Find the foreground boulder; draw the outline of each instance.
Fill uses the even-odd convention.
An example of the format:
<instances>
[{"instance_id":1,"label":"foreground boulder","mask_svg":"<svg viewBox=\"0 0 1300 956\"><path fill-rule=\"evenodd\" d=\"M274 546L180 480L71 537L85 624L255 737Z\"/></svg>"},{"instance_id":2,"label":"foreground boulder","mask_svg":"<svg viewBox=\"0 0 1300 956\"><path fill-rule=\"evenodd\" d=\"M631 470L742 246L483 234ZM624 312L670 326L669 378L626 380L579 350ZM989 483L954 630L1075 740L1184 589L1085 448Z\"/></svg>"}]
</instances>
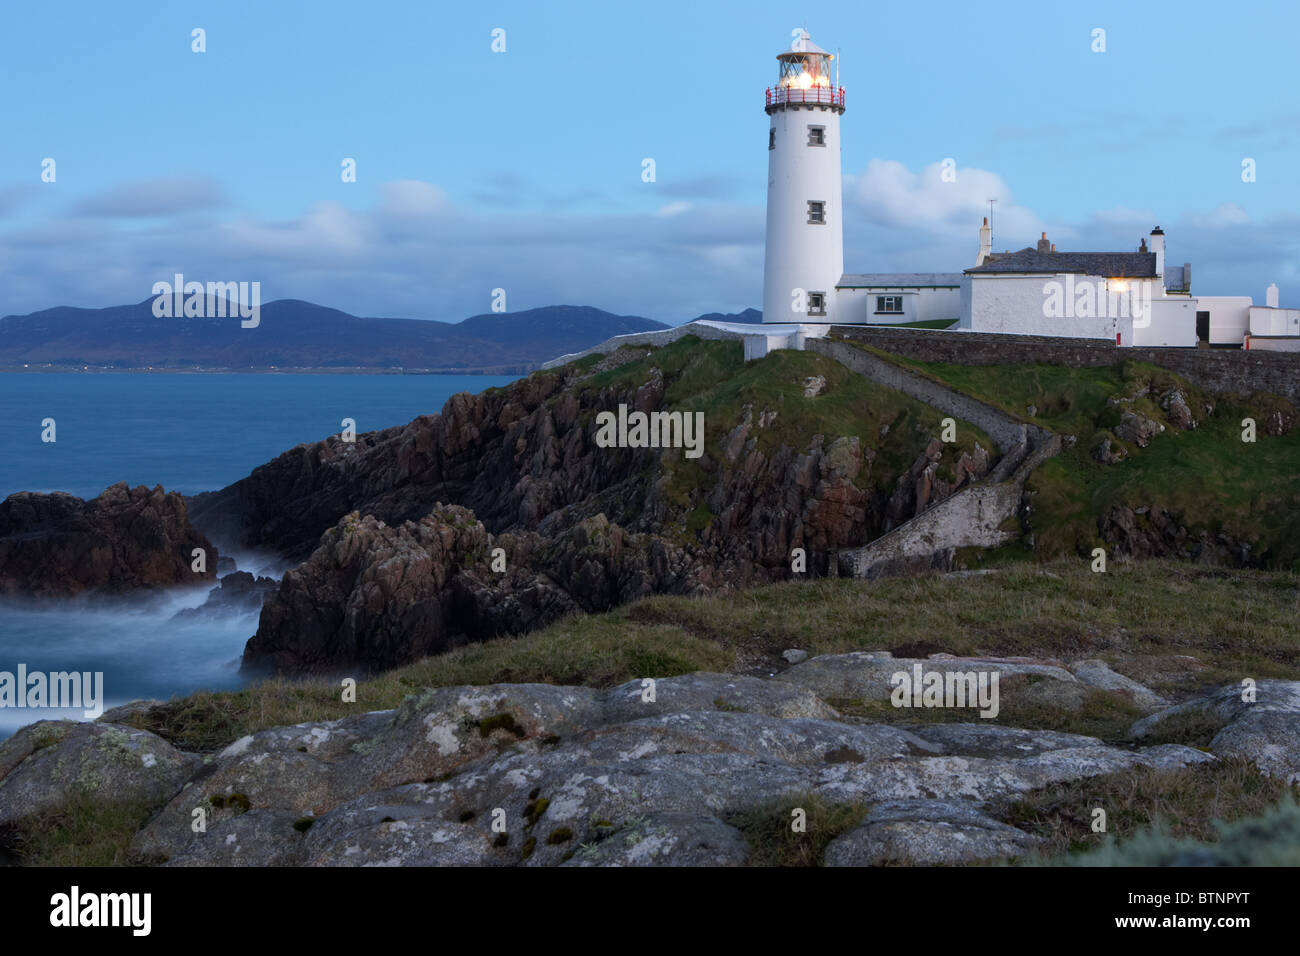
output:
<instances>
[{"instance_id":1,"label":"foreground boulder","mask_svg":"<svg viewBox=\"0 0 1300 956\"><path fill-rule=\"evenodd\" d=\"M1261 771L1290 783L1300 783L1300 681L1262 680L1249 689L1235 683L1153 714L1135 723L1129 734L1137 740L1145 739L1178 722L1192 721L1218 728L1209 744L1209 751L1219 756L1243 757L1253 762Z\"/></svg>"},{"instance_id":2,"label":"foreground boulder","mask_svg":"<svg viewBox=\"0 0 1300 956\"><path fill-rule=\"evenodd\" d=\"M219 556L210 541L190 524L184 498L177 493L118 483L89 501L66 494L17 493L0 502L0 595L72 596L89 591L115 593L213 581ZM205 550L205 570L192 571L194 549Z\"/></svg>"},{"instance_id":3,"label":"foreground boulder","mask_svg":"<svg viewBox=\"0 0 1300 956\"><path fill-rule=\"evenodd\" d=\"M639 680L606 690L531 684L441 688L410 697L396 710L260 731L206 757L135 837L131 850L141 861L174 865L738 865L750 859L744 819L776 809L785 814L810 800L843 805L875 804L852 837L847 833L831 861L952 862L1012 858L1033 846L1033 839L986 816L993 805L1044 786L1142 767L1177 768L1215 760L1213 756L1177 744L1125 750L1082 735L1008 728L990 722L901 726L848 721L810 691L786 682L723 674L699 673L656 681L651 699ZM196 809L204 814L206 832L193 832ZM952 847L940 849L944 834L957 834Z\"/></svg>"},{"instance_id":4,"label":"foreground boulder","mask_svg":"<svg viewBox=\"0 0 1300 956\"><path fill-rule=\"evenodd\" d=\"M145 731L106 724L65 721L42 721L22 728L0 746L0 829L60 807L70 798L91 798L102 803L143 803L156 806L171 798L198 765L198 759L177 750L163 739Z\"/></svg>"}]
</instances>

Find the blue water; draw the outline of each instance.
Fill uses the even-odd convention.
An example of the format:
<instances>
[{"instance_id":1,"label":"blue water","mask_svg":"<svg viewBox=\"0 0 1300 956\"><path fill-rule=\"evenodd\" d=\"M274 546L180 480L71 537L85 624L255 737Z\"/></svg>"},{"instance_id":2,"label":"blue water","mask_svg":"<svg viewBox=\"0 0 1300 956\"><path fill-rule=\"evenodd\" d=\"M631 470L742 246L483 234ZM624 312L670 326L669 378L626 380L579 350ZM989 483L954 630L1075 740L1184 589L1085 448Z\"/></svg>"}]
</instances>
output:
<instances>
[{"instance_id":1,"label":"blue water","mask_svg":"<svg viewBox=\"0 0 1300 956\"><path fill-rule=\"evenodd\" d=\"M224 487L288 448L340 432L343 418L355 419L358 433L406 423L418 415L436 413L455 392L476 392L515 380L509 376L445 376L288 374L0 373L0 499L17 491L63 491L90 498L118 480L192 494ZM65 602L0 602L0 672L16 673L19 662L33 671L103 671L105 707L143 698L165 699L203 689L227 689L241 686L237 668L244 644L257 628L255 613L176 618L176 611L203 603L208 588L181 589L159 597ZM0 739L36 719L83 716L81 711L36 710L0 706ZM235 555L243 569L265 573L282 570L270 556ZM42 419L54 418L57 442L42 443Z\"/></svg>"}]
</instances>

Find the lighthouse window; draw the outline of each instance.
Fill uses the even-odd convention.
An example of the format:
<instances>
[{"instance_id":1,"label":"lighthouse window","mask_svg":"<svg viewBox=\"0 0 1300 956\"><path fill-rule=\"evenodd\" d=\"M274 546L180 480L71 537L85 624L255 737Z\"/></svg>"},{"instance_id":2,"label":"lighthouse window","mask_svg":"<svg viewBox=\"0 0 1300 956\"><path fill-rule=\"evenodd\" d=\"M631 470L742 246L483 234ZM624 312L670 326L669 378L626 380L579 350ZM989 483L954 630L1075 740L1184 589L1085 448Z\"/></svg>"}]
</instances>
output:
<instances>
[{"instance_id":1,"label":"lighthouse window","mask_svg":"<svg viewBox=\"0 0 1300 956\"><path fill-rule=\"evenodd\" d=\"M808 224L825 224L826 220L825 215L825 201L808 201Z\"/></svg>"},{"instance_id":2,"label":"lighthouse window","mask_svg":"<svg viewBox=\"0 0 1300 956\"><path fill-rule=\"evenodd\" d=\"M808 128L808 146L825 146L825 127L809 125Z\"/></svg>"},{"instance_id":3,"label":"lighthouse window","mask_svg":"<svg viewBox=\"0 0 1300 956\"><path fill-rule=\"evenodd\" d=\"M809 315L825 316L825 308L825 295L821 292L809 292L807 304Z\"/></svg>"},{"instance_id":4,"label":"lighthouse window","mask_svg":"<svg viewBox=\"0 0 1300 956\"><path fill-rule=\"evenodd\" d=\"M876 310L877 314L901 314L903 311L903 296L877 296L877 306Z\"/></svg>"},{"instance_id":5,"label":"lighthouse window","mask_svg":"<svg viewBox=\"0 0 1300 956\"><path fill-rule=\"evenodd\" d=\"M773 127L769 129L769 144L768 146L769 150L773 150L775 147L775 128Z\"/></svg>"}]
</instances>

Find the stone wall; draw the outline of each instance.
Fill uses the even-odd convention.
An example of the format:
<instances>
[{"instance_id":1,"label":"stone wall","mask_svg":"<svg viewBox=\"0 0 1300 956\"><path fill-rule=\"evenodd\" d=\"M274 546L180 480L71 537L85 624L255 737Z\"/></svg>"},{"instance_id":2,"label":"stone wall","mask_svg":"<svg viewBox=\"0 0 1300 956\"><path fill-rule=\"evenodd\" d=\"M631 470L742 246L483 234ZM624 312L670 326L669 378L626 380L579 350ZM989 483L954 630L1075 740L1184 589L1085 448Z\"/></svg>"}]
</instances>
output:
<instances>
[{"instance_id":1,"label":"stone wall","mask_svg":"<svg viewBox=\"0 0 1300 956\"><path fill-rule=\"evenodd\" d=\"M844 326L836 326L831 333L912 359L963 365L1050 364L1077 367L1113 366L1129 360L1151 363L1169 369L1198 387L1217 392L1245 395L1258 391L1269 392L1300 404L1300 354L1225 349L1117 347L1109 341L1035 336L1009 336L985 333Z\"/></svg>"},{"instance_id":2,"label":"stone wall","mask_svg":"<svg viewBox=\"0 0 1300 956\"><path fill-rule=\"evenodd\" d=\"M904 369L854 346L828 338L807 340L806 348L832 359L879 384L899 391L959 420L971 423L990 436L1004 456L1028 441L1027 425L1002 410Z\"/></svg>"}]
</instances>

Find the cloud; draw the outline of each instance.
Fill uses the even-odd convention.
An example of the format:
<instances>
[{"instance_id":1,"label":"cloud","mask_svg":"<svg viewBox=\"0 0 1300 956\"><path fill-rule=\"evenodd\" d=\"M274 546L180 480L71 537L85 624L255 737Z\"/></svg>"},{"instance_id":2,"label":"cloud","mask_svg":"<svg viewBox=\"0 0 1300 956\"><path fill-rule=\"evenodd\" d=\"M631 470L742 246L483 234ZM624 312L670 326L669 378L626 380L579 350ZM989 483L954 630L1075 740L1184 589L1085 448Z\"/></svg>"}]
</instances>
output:
<instances>
[{"instance_id":1,"label":"cloud","mask_svg":"<svg viewBox=\"0 0 1300 956\"><path fill-rule=\"evenodd\" d=\"M1039 226L1039 220L1031 210L1015 204L1009 187L998 174L974 168L954 166L946 182L943 163L934 163L919 172L911 172L899 161L872 159L861 174L845 177L845 200L851 213L884 225L923 229L952 236L957 233L968 234L977 229L989 211L989 198L995 198L995 226L1000 225L1003 233L1032 234Z\"/></svg>"},{"instance_id":2,"label":"cloud","mask_svg":"<svg viewBox=\"0 0 1300 956\"><path fill-rule=\"evenodd\" d=\"M196 177L172 177L129 182L81 201L72 208L75 215L93 218L128 219L166 217L216 208L224 204L224 194L218 185L209 179Z\"/></svg>"},{"instance_id":3,"label":"cloud","mask_svg":"<svg viewBox=\"0 0 1300 956\"><path fill-rule=\"evenodd\" d=\"M99 307L145 300L154 282L180 272L198 281L261 281L263 301L297 297L362 315L456 320L491 309L493 288L505 288L510 312L550 304L585 304L674 323L710 311L733 312L761 304L765 213L762 203L673 200L643 211L485 207L469 195L456 198L434 183L406 179L383 185L373 206L353 210L333 201L316 202L296 216L273 221L246 214L154 218L144 221L66 215L0 231L0 315L67 305ZM990 195L998 195L993 248L1022 248L1045 231L1061 250L1129 250L1159 221L1167 231L1169 260L1193 263L1193 290L1205 294L1251 294L1259 298L1269 281L1278 281L1284 304L1300 305L1300 220L1296 216L1261 219L1230 203L1165 221L1142 209L1109 208L1081 222L1043 223L1033 210L1017 203L1007 183L995 173L958 167L956 182L943 183L938 163L915 172L895 161L876 160L845 182L845 267L848 272L957 271L975 265L979 228Z\"/></svg>"}]
</instances>

